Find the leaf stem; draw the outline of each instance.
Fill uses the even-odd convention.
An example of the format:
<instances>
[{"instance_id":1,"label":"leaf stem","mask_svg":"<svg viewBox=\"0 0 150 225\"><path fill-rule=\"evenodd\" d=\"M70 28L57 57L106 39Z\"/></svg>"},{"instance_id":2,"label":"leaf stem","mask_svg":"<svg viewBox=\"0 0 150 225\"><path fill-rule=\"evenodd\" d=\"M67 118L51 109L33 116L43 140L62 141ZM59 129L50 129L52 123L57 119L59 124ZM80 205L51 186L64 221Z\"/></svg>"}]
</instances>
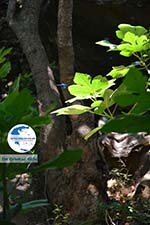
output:
<instances>
[{"instance_id":1,"label":"leaf stem","mask_svg":"<svg viewBox=\"0 0 150 225\"><path fill-rule=\"evenodd\" d=\"M117 108L117 104L115 104L112 114L113 114L113 117L115 113Z\"/></svg>"},{"instance_id":2,"label":"leaf stem","mask_svg":"<svg viewBox=\"0 0 150 225\"><path fill-rule=\"evenodd\" d=\"M111 111L109 107L107 109L110 115L111 119L114 119L113 113Z\"/></svg>"},{"instance_id":3,"label":"leaf stem","mask_svg":"<svg viewBox=\"0 0 150 225\"><path fill-rule=\"evenodd\" d=\"M110 119L114 119L114 118L110 111L107 111L111 114L106 113L106 111L102 112L105 113L101 115L104 116Z\"/></svg>"},{"instance_id":4,"label":"leaf stem","mask_svg":"<svg viewBox=\"0 0 150 225\"><path fill-rule=\"evenodd\" d=\"M131 114L133 109L136 107L137 103L136 102L128 112L127 114L130 115Z\"/></svg>"}]
</instances>

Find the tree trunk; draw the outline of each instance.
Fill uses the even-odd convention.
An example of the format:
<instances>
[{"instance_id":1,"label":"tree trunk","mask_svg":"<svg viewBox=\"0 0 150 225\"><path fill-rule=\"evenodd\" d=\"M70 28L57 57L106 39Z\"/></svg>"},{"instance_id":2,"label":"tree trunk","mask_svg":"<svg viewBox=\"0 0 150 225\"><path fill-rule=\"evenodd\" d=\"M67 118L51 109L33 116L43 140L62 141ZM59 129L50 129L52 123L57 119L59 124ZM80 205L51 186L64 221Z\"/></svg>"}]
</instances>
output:
<instances>
[{"instance_id":1,"label":"tree trunk","mask_svg":"<svg viewBox=\"0 0 150 225\"><path fill-rule=\"evenodd\" d=\"M68 223L72 225L78 220L80 221L93 218L93 220L97 218L98 201L101 199L106 202L108 199L106 191L106 187L108 176L107 166L102 154L101 149L98 148L96 136L93 136L87 143L84 139L84 135L92 129L94 128L94 119L92 114L87 113L83 115L71 117L73 131L70 137L68 137L68 147L74 148L79 147L83 149L83 156L79 163L77 163L73 168L64 168L63 170L47 171L46 176L46 183L42 188L46 185L47 193L50 203L55 204L62 205L64 211L70 214ZM16 0L10 0L8 8L8 20L11 27L18 37L31 69L36 87L41 113L46 110L48 106L55 102L59 108L61 105L60 97L54 81L54 77L50 68L48 59L40 39L38 31L38 21L40 10L40 0L23 1L20 7L17 6ZM59 23L58 27L60 30L58 31L59 53L59 63L60 67L61 81L70 84L73 78L74 58L71 29L72 23L72 1L65 0L67 1L60 0L59 9ZM41 139L42 140L41 147L42 152L40 152L42 161L48 159L63 150L62 145L65 141L65 123L63 117L59 117L53 116L53 122L49 125L44 127ZM68 94L64 93L65 100L68 98ZM51 215L49 211L47 215Z\"/></svg>"},{"instance_id":2,"label":"tree trunk","mask_svg":"<svg viewBox=\"0 0 150 225\"><path fill-rule=\"evenodd\" d=\"M49 200L55 204L63 206L63 213L69 213L69 217L68 224L73 225L79 222L83 222L90 221L90 225L95 224L98 218L98 212L99 204L103 202L108 202L107 190L108 170L107 165L104 158L100 148L99 148L97 140L97 135L93 136L87 141L84 140L84 136L92 129L94 128L93 116L88 113L78 117L73 124L73 131L70 137L70 143L69 143L71 148L78 148L80 147L83 151L83 155L81 159L74 167L70 168L64 168L64 170L59 172L60 174L56 177L53 171L48 171L47 178L47 192Z\"/></svg>"},{"instance_id":3,"label":"tree trunk","mask_svg":"<svg viewBox=\"0 0 150 225\"><path fill-rule=\"evenodd\" d=\"M73 4L73 0L59 0L58 17L57 39L58 41L58 54L59 64L60 78L61 82L66 84L69 85L73 82L72 81L74 73L74 52L73 48L72 31L72 22ZM70 96L67 89L62 89L63 94L65 99L66 100L70 98Z\"/></svg>"},{"instance_id":4,"label":"tree trunk","mask_svg":"<svg viewBox=\"0 0 150 225\"><path fill-rule=\"evenodd\" d=\"M59 93L55 84L54 77L51 69L49 66L49 62L45 50L43 46L39 35L38 24L40 10L41 0L22 1L22 5L20 6L18 5L16 0L9 1L7 16L9 24L18 38L25 54L31 69L36 88L39 105L40 113L44 112L51 104L56 103L57 107L61 107L61 103ZM42 151L40 152L41 160L48 160L50 157L55 155L60 152L60 149L64 139L65 129L65 123L63 117L59 117L53 116L52 121L50 125L44 127L42 134L41 141ZM61 133L59 131L61 127Z\"/></svg>"},{"instance_id":5,"label":"tree trunk","mask_svg":"<svg viewBox=\"0 0 150 225\"><path fill-rule=\"evenodd\" d=\"M68 148L78 148L80 147L83 151L83 155L81 161L71 168L66 168L62 171L60 171L60 175L56 177L51 170L49 171L47 177L47 192L49 200L55 204L63 206L64 213L69 213L69 218L68 223L71 225L75 224L78 220L80 221L93 220L93 222L97 219L98 211L98 205L99 201L107 201L108 199L106 191L107 187L108 171L107 165L104 158L100 148L98 146L97 137L96 135L91 138L87 141L84 140L84 136L92 129L94 128L94 115L87 113L83 115L79 115L69 116L72 124L72 132L70 136L68 136ZM59 69L61 77L61 81L70 84L72 83L74 71L74 55L72 37L72 17L73 1L63 0L59 0L58 21L58 29L57 33L58 37ZM67 91L63 91L65 101L70 97Z\"/></svg>"},{"instance_id":6,"label":"tree trunk","mask_svg":"<svg viewBox=\"0 0 150 225\"><path fill-rule=\"evenodd\" d=\"M18 5L18 1L14 0L10 0L9 2L7 14L8 23L18 38L24 53L27 59L32 72L33 77L36 88L38 102L39 104L39 110L41 114L50 106L54 103L59 107L62 105L60 98L59 93L55 84L54 77L51 69L49 66L49 61L39 35L38 24L39 17L40 11L41 0L19 1L23 5ZM52 157L63 151L63 145L65 138L65 121L63 117L52 116L52 122L48 125L43 127L41 133L39 150L40 162L48 160ZM45 198L45 182L44 173L37 173L33 178L32 189L34 194L33 197L34 199L41 198ZM40 224L47 224L46 217L44 209L39 209L43 211L36 210L32 215L29 214L30 225L34 225L38 223L43 221L43 216L45 221ZM57 176L58 171L54 171L55 176Z\"/></svg>"}]
</instances>

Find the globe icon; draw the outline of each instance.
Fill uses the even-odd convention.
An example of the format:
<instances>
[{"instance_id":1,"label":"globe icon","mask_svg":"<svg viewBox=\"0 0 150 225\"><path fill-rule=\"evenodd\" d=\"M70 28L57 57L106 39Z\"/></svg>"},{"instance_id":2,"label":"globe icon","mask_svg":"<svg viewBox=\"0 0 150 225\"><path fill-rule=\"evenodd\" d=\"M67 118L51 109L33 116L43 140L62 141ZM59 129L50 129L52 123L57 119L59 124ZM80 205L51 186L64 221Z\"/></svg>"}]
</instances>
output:
<instances>
[{"instance_id":1,"label":"globe icon","mask_svg":"<svg viewBox=\"0 0 150 225\"><path fill-rule=\"evenodd\" d=\"M19 124L11 128L8 134L7 140L10 147L10 148L16 152L21 153L26 153L28 152L35 146L36 142L36 135L33 129L29 126L25 124Z\"/></svg>"}]
</instances>

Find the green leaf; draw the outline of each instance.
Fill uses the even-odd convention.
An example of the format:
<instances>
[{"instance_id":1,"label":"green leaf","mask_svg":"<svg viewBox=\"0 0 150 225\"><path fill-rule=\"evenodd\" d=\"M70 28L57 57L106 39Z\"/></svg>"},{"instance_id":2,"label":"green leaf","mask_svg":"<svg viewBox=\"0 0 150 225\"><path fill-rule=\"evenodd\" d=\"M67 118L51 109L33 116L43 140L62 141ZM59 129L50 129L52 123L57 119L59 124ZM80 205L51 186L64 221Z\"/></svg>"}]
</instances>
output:
<instances>
[{"instance_id":1,"label":"green leaf","mask_svg":"<svg viewBox=\"0 0 150 225\"><path fill-rule=\"evenodd\" d=\"M137 41L137 36L134 34L130 32L127 32L124 36L123 41L126 42L130 43L131 44L135 43L136 39Z\"/></svg>"},{"instance_id":2,"label":"green leaf","mask_svg":"<svg viewBox=\"0 0 150 225\"><path fill-rule=\"evenodd\" d=\"M12 115L18 119L25 115L25 113L29 112L32 105L34 101L34 99L29 90L25 89L23 89L23 90L19 92L15 92L11 94L7 97L5 101L2 102L3 106L5 109L5 111L7 111L11 112Z\"/></svg>"},{"instance_id":3,"label":"green leaf","mask_svg":"<svg viewBox=\"0 0 150 225\"><path fill-rule=\"evenodd\" d=\"M2 58L0 56L0 64L4 63L6 60L5 56L4 58Z\"/></svg>"},{"instance_id":4,"label":"green leaf","mask_svg":"<svg viewBox=\"0 0 150 225\"><path fill-rule=\"evenodd\" d=\"M85 86L89 87L89 86L91 82L91 76L87 74L79 73L77 71L77 74L76 72L73 80L74 82L75 83L82 86L82 85Z\"/></svg>"},{"instance_id":5,"label":"green leaf","mask_svg":"<svg viewBox=\"0 0 150 225\"><path fill-rule=\"evenodd\" d=\"M4 101L0 103L0 129L2 132L7 131L14 125L19 123L22 117L23 117L31 112L31 108L34 101L34 99L29 90L25 89L24 88L21 92L15 91L17 92L12 92L12 93L8 95Z\"/></svg>"},{"instance_id":6,"label":"green leaf","mask_svg":"<svg viewBox=\"0 0 150 225\"><path fill-rule=\"evenodd\" d=\"M86 140L87 140L93 135L101 129L101 127L97 127L93 129L83 138Z\"/></svg>"},{"instance_id":7,"label":"green leaf","mask_svg":"<svg viewBox=\"0 0 150 225\"><path fill-rule=\"evenodd\" d=\"M47 199L41 199L39 200L35 200L27 202L21 204L17 204L10 207L9 213L12 217L13 216L19 213L19 214L22 213L26 213L36 208L45 206L49 206L50 204Z\"/></svg>"},{"instance_id":8,"label":"green leaf","mask_svg":"<svg viewBox=\"0 0 150 225\"><path fill-rule=\"evenodd\" d=\"M121 51L120 54L121 55L125 56L126 57L130 57L134 51L133 52L133 48L131 44L127 43L124 43L119 45L118 44L117 49Z\"/></svg>"},{"instance_id":9,"label":"green leaf","mask_svg":"<svg viewBox=\"0 0 150 225\"><path fill-rule=\"evenodd\" d=\"M145 35L141 35L139 36L136 32L130 31L126 31L122 36L123 42L115 48L120 51L121 51L120 54L124 56L128 57L137 52L146 51L150 48L150 42L149 38ZM121 34L119 31L119 35Z\"/></svg>"},{"instance_id":10,"label":"green leaf","mask_svg":"<svg viewBox=\"0 0 150 225\"><path fill-rule=\"evenodd\" d=\"M90 107L79 105L74 105L66 107L53 111L52 113L51 111L51 114L64 115L70 115L81 114L87 112L88 112L92 109Z\"/></svg>"},{"instance_id":11,"label":"green leaf","mask_svg":"<svg viewBox=\"0 0 150 225\"><path fill-rule=\"evenodd\" d=\"M17 96L19 94L15 92L11 94L12 95L7 96L5 100L4 101L0 103L0 128L1 132L5 132L9 130L11 127L13 123L12 120L11 109L13 106L13 101L14 103ZM10 107L7 105L11 104L11 106Z\"/></svg>"},{"instance_id":12,"label":"green leaf","mask_svg":"<svg viewBox=\"0 0 150 225\"><path fill-rule=\"evenodd\" d=\"M90 75L86 74L78 73L76 73L74 77L74 83L75 83L74 85L70 85L68 88L69 91L71 95L78 96L76 97L83 98L87 96L90 96L92 94L91 79L92 79Z\"/></svg>"},{"instance_id":13,"label":"green leaf","mask_svg":"<svg viewBox=\"0 0 150 225\"><path fill-rule=\"evenodd\" d=\"M114 79L108 80L104 77L100 75L99 75L95 77L94 77L92 81L93 96L99 97L97 96L103 96L106 90L110 87L114 85L114 81L115 81Z\"/></svg>"},{"instance_id":14,"label":"green leaf","mask_svg":"<svg viewBox=\"0 0 150 225\"><path fill-rule=\"evenodd\" d=\"M20 82L21 76L20 74L15 80L12 85L9 89L9 95L11 92L15 92L19 91L20 86Z\"/></svg>"},{"instance_id":15,"label":"green leaf","mask_svg":"<svg viewBox=\"0 0 150 225\"><path fill-rule=\"evenodd\" d=\"M139 37L133 34L134 33L127 32L125 35L123 40L125 41L123 42L127 42L131 44L130 49L132 45L132 53L137 52L139 52L143 50L143 51L147 50L150 46L149 44L149 40L146 35L143 35Z\"/></svg>"},{"instance_id":16,"label":"green leaf","mask_svg":"<svg viewBox=\"0 0 150 225\"><path fill-rule=\"evenodd\" d=\"M0 79L2 79L6 77L10 71L11 69L11 63L9 62L7 62L1 66L0 71Z\"/></svg>"},{"instance_id":17,"label":"green leaf","mask_svg":"<svg viewBox=\"0 0 150 225\"><path fill-rule=\"evenodd\" d=\"M90 97L94 94L93 93L91 85L88 86L84 85L86 86L74 85L70 85L68 88L69 91L71 95L77 96L79 99L90 98L92 98Z\"/></svg>"},{"instance_id":18,"label":"green leaf","mask_svg":"<svg viewBox=\"0 0 150 225\"><path fill-rule=\"evenodd\" d=\"M71 85L68 88L68 89L71 95L77 96L76 97L66 102L72 102L76 100L86 99L91 98L99 97L103 95L106 89L114 85L114 80L108 80L104 77L100 75L97 76L92 79L92 77L91 76L86 74L76 73L75 75L74 82L77 84Z\"/></svg>"},{"instance_id":19,"label":"green leaf","mask_svg":"<svg viewBox=\"0 0 150 225\"><path fill-rule=\"evenodd\" d=\"M47 116L34 116L30 115L32 116L23 117L20 121L20 123L28 124L29 126L33 127L37 127L48 124L51 122L51 118Z\"/></svg>"},{"instance_id":20,"label":"green leaf","mask_svg":"<svg viewBox=\"0 0 150 225\"><path fill-rule=\"evenodd\" d=\"M103 110L107 109L115 103L113 99L113 92L114 94L113 90L109 89L107 89L104 94L103 99L105 99L101 102L102 103L98 105L100 106L95 107L94 112L95 113L99 115L100 115L105 111Z\"/></svg>"},{"instance_id":21,"label":"green leaf","mask_svg":"<svg viewBox=\"0 0 150 225\"><path fill-rule=\"evenodd\" d=\"M130 68L130 69L121 86L120 87L120 88L127 89L129 91L137 93L141 93L141 92L145 91L147 82L147 77L141 72L137 69L133 67L134 68Z\"/></svg>"},{"instance_id":22,"label":"green leaf","mask_svg":"<svg viewBox=\"0 0 150 225\"><path fill-rule=\"evenodd\" d=\"M22 204L21 213L26 213L36 208L45 206L49 206L50 204L47 199L42 199L40 200L35 200L27 202Z\"/></svg>"},{"instance_id":23,"label":"green leaf","mask_svg":"<svg viewBox=\"0 0 150 225\"><path fill-rule=\"evenodd\" d=\"M150 41L148 37L145 35L141 35L143 36L138 37L136 41L137 43L137 45L141 46L143 50L147 50L149 46ZM147 44L148 44L148 45L147 46Z\"/></svg>"},{"instance_id":24,"label":"green leaf","mask_svg":"<svg viewBox=\"0 0 150 225\"><path fill-rule=\"evenodd\" d=\"M95 101L91 104L91 108L95 108L100 106L101 105L103 101L101 100L96 100L98 101Z\"/></svg>"},{"instance_id":25,"label":"green leaf","mask_svg":"<svg viewBox=\"0 0 150 225\"><path fill-rule=\"evenodd\" d=\"M114 95L114 101L118 104L123 107L126 106L133 104L135 104L138 100L140 95L146 92L146 88L147 80L146 76L142 74L139 70L133 67L132 66L124 79L122 83L115 92Z\"/></svg>"},{"instance_id":26,"label":"green leaf","mask_svg":"<svg viewBox=\"0 0 150 225\"><path fill-rule=\"evenodd\" d=\"M121 51L120 55L122 52L129 52L131 56L133 52L133 46L131 44L127 43L124 43L119 45L118 44L117 49Z\"/></svg>"},{"instance_id":27,"label":"green leaf","mask_svg":"<svg viewBox=\"0 0 150 225\"><path fill-rule=\"evenodd\" d=\"M101 130L101 131L105 133L110 132L126 133L126 132L130 133L145 132L150 132L150 116L143 116L129 115L131 116L126 116L122 118L118 118L113 120L111 120L104 125Z\"/></svg>"},{"instance_id":28,"label":"green leaf","mask_svg":"<svg viewBox=\"0 0 150 225\"><path fill-rule=\"evenodd\" d=\"M147 33L147 30L142 26L133 26L129 24L121 24L117 27L121 30L117 30L116 32L116 36L120 39L123 39L125 34L128 32L130 32L136 35L140 36Z\"/></svg>"},{"instance_id":29,"label":"green leaf","mask_svg":"<svg viewBox=\"0 0 150 225\"><path fill-rule=\"evenodd\" d=\"M121 55L125 57L130 57L132 55L132 51L128 51L124 50L120 52L120 56Z\"/></svg>"},{"instance_id":30,"label":"green leaf","mask_svg":"<svg viewBox=\"0 0 150 225\"><path fill-rule=\"evenodd\" d=\"M30 169L31 172L35 172L44 170L45 169L61 169L65 167L69 167L74 165L75 163L79 161L81 157L83 152L82 151L81 149L68 149L70 150L66 150L62 153L56 157L52 160L46 163L41 165L42 166L37 166L33 168Z\"/></svg>"},{"instance_id":31,"label":"green leaf","mask_svg":"<svg viewBox=\"0 0 150 225\"><path fill-rule=\"evenodd\" d=\"M1 48L0 53L0 57L4 57L9 54L12 50L12 48L8 48L4 49L6 48Z\"/></svg>"},{"instance_id":32,"label":"green leaf","mask_svg":"<svg viewBox=\"0 0 150 225\"><path fill-rule=\"evenodd\" d=\"M150 92L145 92L143 93L138 97L137 102L135 106L131 111L131 113L136 114L140 114L145 112L149 110L150 110Z\"/></svg>"},{"instance_id":33,"label":"green leaf","mask_svg":"<svg viewBox=\"0 0 150 225\"><path fill-rule=\"evenodd\" d=\"M103 99L104 97L104 100L102 104L106 110L107 107L108 108L114 104L113 95L114 91L113 93L113 90L109 89L107 89L104 94Z\"/></svg>"},{"instance_id":34,"label":"green leaf","mask_svg":"<svg viewBox=\"0 0 150 225\"><path fill-rule=\"evenodd\" d=\"M5 62L6 61L6 57L5 56L9 54L11 52L12 48L5 48L7 49L3 48L0 48L0 62L1 64Z\"/></svg>"},{"instance_id":35,"label":"green leaf","mask_svg":"<svg viewBox=\"0 0 150 225\"><path fill-rule=\"evenodd\" d=\"M106 75L109 76L110 76L117 79L117 78L124 77L128 72L130 68L122 65L120 66L116 66L111 68L113 69Z\"/></svg>"},{"instance_id":36,"label":"green leaf","mask_svg":"<svg viewBox=\"0 0 150 225\"><path fill-rule=\"evenodd\" d=\"M121 44L117 45L113 44L106 40L103 40L95 43L106 47L109 47L109 50L112 51L120 51L120 55L122 55L126 57L129 57L136 52L147 51L150 47L150 42L148 34L148 32L144 27L140 26L133 26L129 24L121 24L117 27L120 29L116 31L116 35L119 39L123 39L122 40Z\"/></svg>"},{"instance_id":37,"label":"green leaf","mask_svg":"<svg viewBox=\"0 0 150 225\"><path fill-rule=\"evenodd\" d=\"M133 94L121 93L123 94L120 94L114 97L115 102L122 107L124 107L132 105L136 103L137 103L139 96L140 95L135 93L135 96L133 92Z\"/></svg>"}]
</instances>

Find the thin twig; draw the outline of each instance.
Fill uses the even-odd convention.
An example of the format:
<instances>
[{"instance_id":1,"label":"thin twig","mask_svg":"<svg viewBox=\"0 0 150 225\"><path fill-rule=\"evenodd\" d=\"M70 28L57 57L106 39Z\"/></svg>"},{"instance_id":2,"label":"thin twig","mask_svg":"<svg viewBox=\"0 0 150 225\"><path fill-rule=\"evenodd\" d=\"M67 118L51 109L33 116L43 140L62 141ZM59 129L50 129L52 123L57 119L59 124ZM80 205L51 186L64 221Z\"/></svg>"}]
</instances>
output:
<instances>
[{"instance_id":1,"label":"thin twig","mask_svg":"<svg viewBox=\"0 0 150 225\"><path fill-rule=\"evenodd\" d=\"M106 217L106 223L109 225L109 223L107 217L109 218L111 225L116 225L113 221L108 212L108 210L106 210L105 219Z\"/></svg>"}]
</instances>

